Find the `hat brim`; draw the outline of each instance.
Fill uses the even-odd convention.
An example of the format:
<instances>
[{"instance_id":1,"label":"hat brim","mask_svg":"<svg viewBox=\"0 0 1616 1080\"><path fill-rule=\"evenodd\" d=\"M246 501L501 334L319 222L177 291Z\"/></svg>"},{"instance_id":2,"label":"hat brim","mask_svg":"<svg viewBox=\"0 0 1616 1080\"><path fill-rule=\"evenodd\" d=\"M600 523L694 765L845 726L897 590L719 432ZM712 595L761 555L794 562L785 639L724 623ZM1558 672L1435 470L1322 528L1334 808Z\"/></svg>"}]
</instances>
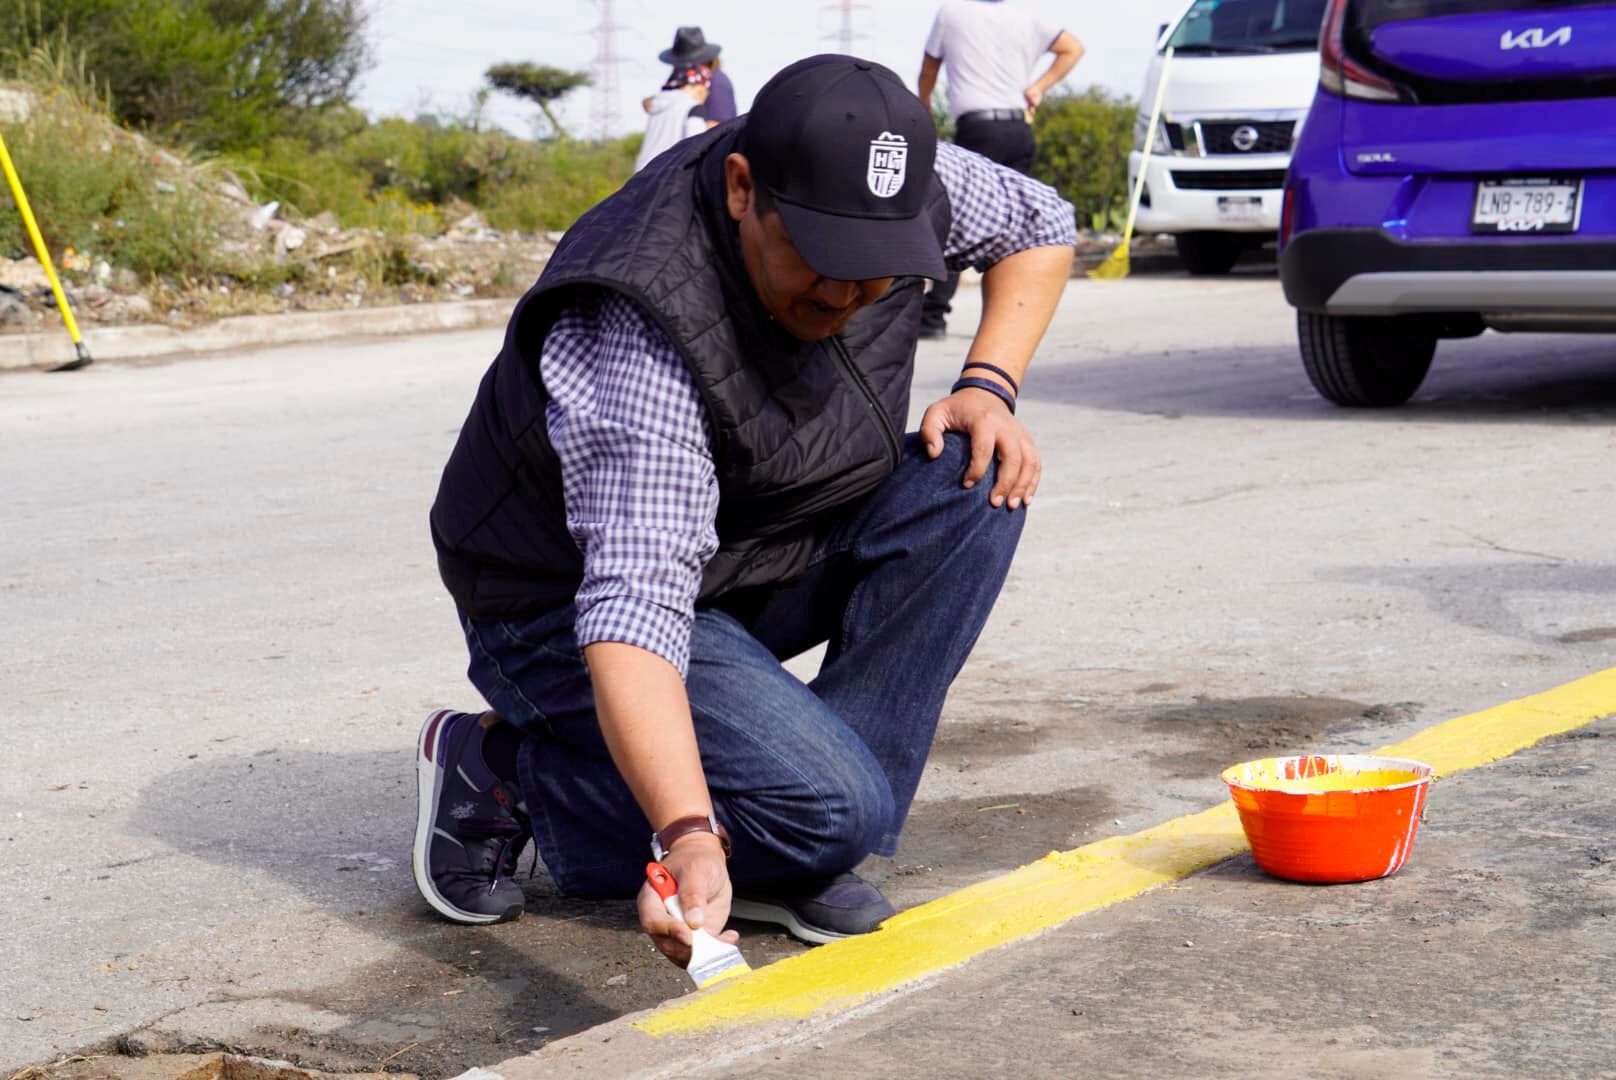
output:
<instances>
[{"instance_id":1,"label":"hat brim","mask_svg":"<svg viewBox=\"0 0 1616 1080\"><path fill-rule=\"evenodd\" d=\"M721 45L709 43L692 53L682 55L671 48L660 53L658 58L660 62L671 65L682 64L703 64L717 58L721 52Z\"/></svg>"},{"instance_id":2,"label":"hat brim","mask_svg":"<svg viewBox=\"0 0 1616 1080\"><path fill-rule=\"evenodd\" d=\"M909 219L881 219L838 216L778 200L775 205L790 239L800 255L814 271L832 280L853 281L915 276L938 280L947 279L948 270L930 215L923 212Z\"/></svg>"}]
</instances>

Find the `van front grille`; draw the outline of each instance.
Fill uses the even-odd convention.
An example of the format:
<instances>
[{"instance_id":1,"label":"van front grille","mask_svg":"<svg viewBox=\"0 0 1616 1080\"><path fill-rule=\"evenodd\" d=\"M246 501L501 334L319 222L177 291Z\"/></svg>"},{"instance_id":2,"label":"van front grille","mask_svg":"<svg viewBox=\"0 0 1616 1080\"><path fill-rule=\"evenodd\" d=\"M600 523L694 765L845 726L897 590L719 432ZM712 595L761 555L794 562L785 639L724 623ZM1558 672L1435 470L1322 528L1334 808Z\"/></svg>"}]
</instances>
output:
<instances>
[{"instance_id":1,"label":"van front grille","mask_svg":"<svg viewBox=\"0 0 1616 1080\"><path fill-rule=\"evenodd\" d=\"M1275 169L1271 170L1206 170L1188 171L1174 170L1171 174L1174 185L1181 190L1244 191L1277 190L1283 188L1286 175L1285 170Z\"/></svg>"},{"instance_id":2,"label":"van front grille","mask_svg":"<svg viewBox=\"0 0 1616 1080\"><path fill-rule=\"evenodd\" d=\"M1288 153L1292 148L1296 126L1294 121L1261 122L1235 121L1200 122L1206 155L1218 155ZM1235 135L1244 129L1249 129L1240 138Z\"/></svg>"}]
</instances>

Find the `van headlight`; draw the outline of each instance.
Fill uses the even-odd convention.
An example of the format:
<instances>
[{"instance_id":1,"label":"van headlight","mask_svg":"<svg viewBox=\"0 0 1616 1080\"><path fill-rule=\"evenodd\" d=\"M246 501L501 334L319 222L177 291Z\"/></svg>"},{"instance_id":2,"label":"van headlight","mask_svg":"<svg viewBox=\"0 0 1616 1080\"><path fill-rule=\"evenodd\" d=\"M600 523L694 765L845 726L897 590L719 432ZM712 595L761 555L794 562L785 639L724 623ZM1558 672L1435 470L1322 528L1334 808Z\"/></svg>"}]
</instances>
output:
<instances>
[{"instance_id":1,"label":"van headlight","mask_svg":"<svg viewBox=\"0 0 1616 1080\"><path fill-rule=\"evenodd\" d=\"M1167 119L1161 118L1158 122L1154 137L1152 148L1152 154L1167 155L1173 152L1167 133ZM1134 132L1134 149L1144 151L1151 118L1147 112L1141 111L1136 116Z\"/></svg>"}]
</instances>

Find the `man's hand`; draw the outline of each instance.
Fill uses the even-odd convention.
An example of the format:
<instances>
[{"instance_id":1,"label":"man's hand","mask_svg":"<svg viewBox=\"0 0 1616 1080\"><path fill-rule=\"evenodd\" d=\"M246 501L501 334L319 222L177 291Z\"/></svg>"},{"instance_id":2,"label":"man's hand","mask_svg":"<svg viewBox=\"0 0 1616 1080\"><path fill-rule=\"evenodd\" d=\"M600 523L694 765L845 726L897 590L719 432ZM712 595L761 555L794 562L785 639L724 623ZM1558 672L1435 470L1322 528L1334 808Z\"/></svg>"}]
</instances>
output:
<instances>
[{"instance_id":1,"label":"man's hand","mask_svg":"<svg viewBox=\"0 0 1616 1080\"><path fill-rule=\"evenodd\" d=\"M735 931L722 931L728 918L733 894L722 846L712 834L693 834L679 838L661 862L679 886L679 900L687 918L682 923L668 914L661 899L648 883L641 888L637 901L640 923L659 951L671 961L682 968L688 965L691 955L691 928L698 927L732 945L739 939Z\"/></svg>"},{"instance_id":2,"label":"man's hand","mask_svg":"<svg viewBox=\"0 0 1616 1080\"><path fill-rule=\"evenodd\" d=\"M934 459L942 453L944 432L952 431L968 435L971 442L971 460L963 481L965 487L972 487L984 477L994 456L998 458L1000 465L990 499L995 508L1007 504L1013 511L1030 502L1040 482L1042 469L1041 457L1029 430L1012 414L1002 401L990 392L974 388L965 388L928 407L921 424L920 433L929 456ZM973 377L984 373L972 370Z\"/></svg>"},{"instance_id":3,"label":"man's hand","mask_svg":"<svg viewBox=\"0 0 1616 1080\"><path fill-rule=\"evenodd\" d=\"M1027 87L1024 91L1024 98L1029 109L1036 110L1040 105L1044 97L1045 92L1042 88L1035 84Z\"/></svg>"}]
</instances>

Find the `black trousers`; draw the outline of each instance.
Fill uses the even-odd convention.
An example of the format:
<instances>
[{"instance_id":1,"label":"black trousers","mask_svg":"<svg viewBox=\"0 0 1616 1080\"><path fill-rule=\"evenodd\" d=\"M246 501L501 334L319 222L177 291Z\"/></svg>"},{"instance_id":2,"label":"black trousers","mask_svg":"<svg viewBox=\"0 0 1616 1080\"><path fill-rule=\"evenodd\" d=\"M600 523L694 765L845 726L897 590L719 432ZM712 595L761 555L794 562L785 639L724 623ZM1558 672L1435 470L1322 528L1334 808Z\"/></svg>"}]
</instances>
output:
<instances>
[{"instance_id":1,"label":"black trousers","mask_svg":"<svg viewBox=\"0 0 1616 1080\"><path fill-rule=\"evenodd\" d=\"M1030 174L1036 158L1036 140L1031 126L1018 118L984 119L968 114L958 124L955 140L956 144L1024 174ZM951 302L958 286L959 275L953 272L947 280L933 283L925 299L922 320L923 328L942 328L951 309Z\"/></svg>"}]
</instances>

